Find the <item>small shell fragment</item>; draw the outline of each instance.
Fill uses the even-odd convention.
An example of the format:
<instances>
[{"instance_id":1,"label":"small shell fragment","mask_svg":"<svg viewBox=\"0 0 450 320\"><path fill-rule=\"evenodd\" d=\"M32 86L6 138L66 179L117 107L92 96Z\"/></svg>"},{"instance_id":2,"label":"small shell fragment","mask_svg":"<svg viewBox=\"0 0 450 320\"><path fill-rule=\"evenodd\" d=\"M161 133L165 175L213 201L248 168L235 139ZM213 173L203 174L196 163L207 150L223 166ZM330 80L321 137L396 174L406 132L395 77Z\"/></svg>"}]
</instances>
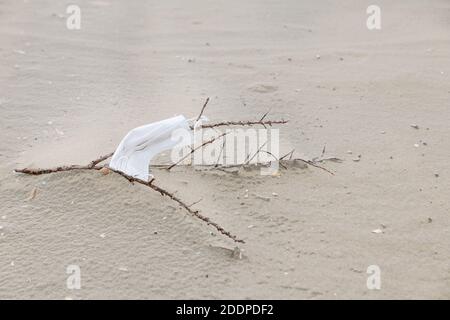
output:
<instances>
[{"instance_id":1,"label":"small shell fragment","mask_svg":"<svg viewBox=\"0 0 450 320\"><path fill-rule=\"evenodd\" d=\"M106 167L103 167L103 168L99 170L103 175L108 175L110 173L110 169Z\"/></svg>"}]
</instances>

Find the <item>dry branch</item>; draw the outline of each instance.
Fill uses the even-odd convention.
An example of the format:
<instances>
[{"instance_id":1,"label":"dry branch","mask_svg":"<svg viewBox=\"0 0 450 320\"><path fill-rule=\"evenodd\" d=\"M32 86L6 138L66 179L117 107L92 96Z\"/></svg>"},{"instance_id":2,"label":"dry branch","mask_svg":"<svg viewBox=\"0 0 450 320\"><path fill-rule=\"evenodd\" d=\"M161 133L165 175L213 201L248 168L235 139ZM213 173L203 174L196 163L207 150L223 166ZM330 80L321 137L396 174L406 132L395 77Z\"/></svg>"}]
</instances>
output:
<instances>
[{"instance_id":1,"label":"dry branch","mask_svg":"<svg viewBox=\"0 0 450 320\"><path fill-rule=\"evenodd\" d=\"M71 165L67 166L60 166L52 168L41 169L39 168L34 168L15 169L14 171L17 173L22 173L32 175L38 175L54 173L75 170L99 170L104 167L102 166L98 166L84 165L86 166L78 165Z\"/></svg>"},{"instance_id":2,"label":"dry branch","mask_svg":"<svg viewBox=\"0 0 450 320\"><path fill-rule=\"evenodd\" d=\"M216 123L200 125L202 129L209 128L214 128L224 126L244 126L261 125L265 127L267 125L271 126L275 124L285 124L289 122L286 120L270 120L264 121L260 120L258 121L228 121Z\"/></svg>"},{"instance_id":3,"label":"dry branch","mask_svg":"<svg viewBox=\"0 0 450 320\"><path fill-rule=\"evenodd\" d=\"M189 213L193 216L201 220L214 227L217 231L235 241L241 243L245 243L244 240L238 238L234 235L227 231L217 223L212 221L207 217L199 213L198 209L193 211L190 207L193 205L188 205L174 194L153 183L155 179L151 179L149 182L133 177L122 172L108 167L107 165L99 166L95 164L104 160L107 156L103 156L93 161L88 165L78 165L60 166L52 168L43 169L37 168L33 169L27 168L14 170L14 172L32 175L38 175L75 170L99 170L106 168L120 175L126 179L131 183L138 183L147 186L165 196L176 202Z\"/></svg>"},{"instance_id":4,"label":"dry branch","mask_svg":"<svg viewBox=\"0 0 450 320\"><path fill-rule=\"evenodd\" d=\"M76 170L99 170L107 168L111 171L120 175L131 183L138 183L146 186L178 203L178 205L184 209L193 216L214 227L219 232L238 243L245 243L243 240L238 238L234 235L227 231L217 223L212 221L207 217L203 215L197 210L190 209L198 201L188 206L183 200L176 196L174 192L170 192L159 186L154 184L154 179L148 182L131 176L120 171L108 167L108 165L97 165L112 156L115 152L111 152L92 161L87 165L78 165L60 166L52 168L42 169L38 168L34 169L30 168L18 169L14 172L32 175L37 175ZM245 126L262 125L263 127L270 126L277 124L287 124L288 120L264 120L270 111L268 111L257 121L227 121L209 124L204 124L200 126L201 129L222 127L223 126ZM166 170L169 170L181 162L200 148L228 134L224 133L207 141L195 149L191 147L191 152L176 163L169 166ZM294 150L279 159L278 159L271 153L262 149L264 145L257 150L255 155L246 162L250 162L259 152L265 152L273 156L277 161L282 160L289 155L291 161ZM332 172L327 169L317 165L314 161L310 161L302 159L293 159L302 161L310 165L321 169L333 174ZM200 120L210 99L208 97L202 107L201 111L196 119L195 123ZM219 159L225 145L223 143ZM322 158L325 151L325 147L322 153ZM194 125L189 127L194 130ZM215 167L218 166L219 158L218 160Z\"/></svg>"}]
</instances>

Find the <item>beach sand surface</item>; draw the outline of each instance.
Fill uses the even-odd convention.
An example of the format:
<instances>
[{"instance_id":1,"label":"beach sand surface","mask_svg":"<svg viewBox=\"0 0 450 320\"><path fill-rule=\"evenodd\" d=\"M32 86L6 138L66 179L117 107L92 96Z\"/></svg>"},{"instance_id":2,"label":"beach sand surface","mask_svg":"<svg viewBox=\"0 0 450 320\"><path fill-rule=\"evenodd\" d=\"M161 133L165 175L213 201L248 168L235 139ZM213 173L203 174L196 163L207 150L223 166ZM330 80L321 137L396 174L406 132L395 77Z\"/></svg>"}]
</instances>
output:
<instances>
[{"instance_id":1,"label":"beach sand surface","mask_svg":"<svg viewBox=\"0 0 450 320\"><path fill-rule=\"evenodd\" d=\"M219 299L450 299L450 129L450 2L443 0L377 1L381 9L382 30L368 30L366 25L368 1L231 0L107 1L76 0L81 9L81 30L68 30L66 24L68 1L0 1L0 253L0 299L191 299L196 298ZM268 119L289 119L288 125L279 126L281 155L295 148L295 156L310 159L320 156L326 144L326 157L339 157L344 161L321 163L336 174L332 175L315 167L291 166L274 176L263 176L257 168L233 172L187 167L154 171L156 182L189 203L203 199L193 206L247 243L238 245L180 208L175 202L141 185L133 185L118 175L87 171L75 171L30 177L12 172L15 167L49 167L62 164L84 164L115 149L122 137L132 128L179 114L196 118L206 97L212 98L205 112L211 121L256 120L269 110ZM374 264L381 269L381 290L367 289L368 268ZM81 290L67 288L67 269L73 264L81 270ZM233 254L238 246L242 257Z\"/></svg>"}]
</instances>

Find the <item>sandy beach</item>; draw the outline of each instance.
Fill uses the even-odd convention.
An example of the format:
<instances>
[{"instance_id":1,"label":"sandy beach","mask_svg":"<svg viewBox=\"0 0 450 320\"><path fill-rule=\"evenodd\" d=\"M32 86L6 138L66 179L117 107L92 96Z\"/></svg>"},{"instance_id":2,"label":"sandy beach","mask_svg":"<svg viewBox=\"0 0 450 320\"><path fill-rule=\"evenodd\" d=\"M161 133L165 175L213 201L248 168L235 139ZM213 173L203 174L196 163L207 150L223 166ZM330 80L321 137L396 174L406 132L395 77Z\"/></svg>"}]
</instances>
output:
<instances>
[{"instance_id":1,"label":"sandy beach","mask_svg":"<svg viewBox=\"0 0 450 320\"><path fill-rule=\"evenodd\" d=\"M366 25L368 1L231 0L105 1L0 1L0 264L0 299L450 299L450 53L450 2L443 0L378 1L382 22L380 30L369 30ZM294 149L297 156L310 160L320 156L325 145L325 157L337 157L343 161L320 163L335 175L315 167L291 165L274 176L262 176L257 168L235 170L231 172L180 165L173 170L153 169L157 183L190 203L203 214L246 241L239 245L181 209L175 202L139 184L131 184L116 173L105 175L95 171L74 171L35 176L14 173L15 168L84 164L113 150L131 128L178 115L197 116L207 96L211 99L205 112L211 121L257 120L270 109L269 119L288 119L287 125L277 126L280 131L280 155ZM66 27L67 5L76 3L81 9L81 30L71 30ZM80 266L82 288L75 290L67 287L67 266ZM381 288L372 291L367 285L368 267L376 265L381 272Z\"/></svg>"}]
</instances>

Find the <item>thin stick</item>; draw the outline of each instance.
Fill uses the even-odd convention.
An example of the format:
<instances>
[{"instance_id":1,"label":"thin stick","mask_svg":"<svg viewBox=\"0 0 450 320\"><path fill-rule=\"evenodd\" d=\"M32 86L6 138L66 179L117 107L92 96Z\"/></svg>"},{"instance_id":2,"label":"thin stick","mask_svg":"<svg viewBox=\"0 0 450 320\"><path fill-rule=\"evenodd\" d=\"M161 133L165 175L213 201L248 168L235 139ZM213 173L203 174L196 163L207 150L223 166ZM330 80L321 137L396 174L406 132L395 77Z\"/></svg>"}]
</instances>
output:
<instances>
[{"instance_id":1,"label":"thin stick","mask_svg":"<svg viewBox=\"0 0 450 320\"><path fill-rule=\"evenodd\" d=\"M154 179L148 182L128 175L120 171L114 169L108 168L112 171L122 176L131 182L136 182L147 186L160 193L161 195L169 197L172 200L176 202L193 216L203 221L212 226L218 231L222 234L230 238L236 242L245 243L244 240L238 238L234 235L227 231L218 224L212 221L207 217L200 214L198 210L192 210L190 207L193 205L188 205L183 201L179 198L175 196L175 193L172 193L158 186L153 183Z\"/></svg>"},{"instance_id":2,"label":"thin stick","mask_svg":"<svg viewBox=\"0 0 450 320\"><path fill-rule=\"evenodd\" d=\"M203 198L200 198L200 199L196 201L189 205L187 206L190 207L191 207L195 205L196 204L197 204L203 200Z\"/></svg>"},{"instance_id":3,"label":"thin stick","mask_svg":"<svg viewBox=\"0 0 450 320\"><path fill-rule=\"evenodd\" d=\"M180 163L192 154L197 150L202 147L213 142L221 137L222 137L228 133L224 133L220 135L209 140L205 142L201 145L195 148L188 154L183 157L177 162L171 165L167 168L167 170L171 170L172 168Z\"/></svg>"},{"instance_id":4,"label":"thin stick","mask_svg":"<svg viewBox=\"0 0 450 320\"><path fill-rule=\"evenodd\" d=\"M221 157L224 149L225 147L226 141L227 140L223 139L223 144L222 144L220 152L216 162L215 167L218 167L220 160Z\"/></svg>"},{"instance_id":5,"label":"thin stick","mask_svg":"<svg viewBox=\"0 0 450 320\"><path fill-rule=\"evenodd\" d=\"M306 163L312 166L323 170L331 174L332 175L333 175L335 174L331 171L323 167L318 165L311 161L302 159L300 158L296 158L293 160L298 160Z\"/></svg>"},{"instance_id":6,"label":"thin stick","mask_svg":"<svg viewBox=\"0 0 450 320\"><path fill-rule=\"evenodd\" d=\"M324 158L323 157L326 151L326 144L325 144L322 150L322 152L320 158Z\"/></svg>"},{"instance_id":7,"label":"thin stick","mask_svg":"<svg viewBox=\"0 0 450 320\"><path fill-rule=\"evenodd\" d=\"M195 122L196 124L199 119L200 119L203 114L206 107L210 99L208 96L207 98L203 105L200 113L194 123L194 125L193 125L189 127L193 130L194 129Z\"/></svg>"},{"instance_id":8,"label":"thin stick","mask_svg":"<svg viewBox=\"0 0 450 320\"><path fill-rule=\"evenodd\" d=\"M106 160L112 156L113 156L114 152L112 152L108 154L100 157L92 161L89 165L91 167L93 167L98 164Z\"/></svg>"},{"instance_id":9,"label":"thin stick","mask_svg":"<svg viewBox=\"0 0 450 320\"><path fill-rule=\"evenodd\" d=\"M269 109L261 118L259 121L260 123L263 122L263 121L270 111ZM265 124L261 124L265 127L263 128L267 128Z\"/></svg>"},{"instance_id":10,"label":"thin stick","mask_svg":"<svg viewBox=\"0 0 450 320\"><path fill-rule=\"evenodd\" d=\"M280 158L279 160L284 160L284 158L287 158L285 157L290 156L289 160L292 159L293 154L295 150L296 149L292 149L291 151Z\"/></svg>"},{"instance_id":11,"label":"thin stick","mask_svg":"<svg viewBox=\"0 0 450 320\"><path fill-rule=\"evenodd\" d=\"M202 125L201 126L202 129L209 128L213 128L223 126L244 126L261 125L265 127L267 125L271 126L275 124L285 124L289 122L286 120L273 120L263 121L259 120L261 121L228 121L210 124L206 124Z\"/></svg>"},{"instance_id":12,"label":"thin stick","mask_svg":"<svg viewBox=\"0 0 450 320\"><path fill-rule=\"evenodd\" d=\"M200 119L203 114L206 107L210 99L208 96L207 98L203 105L200 113L197 118L195 122L196 122Z\"/></svg>"},{"instance_id":13,"label":"thin stick","mask_svg":"<svg viewBox=\"0 0 450 320\"><path fill-rule=\"evenodd\" d=\"M52 168L42 169L36 168L38 169L23 168L25 169L15 169L14 172L18 173L22 173L32 175L37 175L48 174L52 173L69 171L74 170L99 170L104 167L102 166L95 166L87 165L83 166L79 165L72 165L68 166L60 166Z\"/></svg>"},{"instance_id":14,"label":"thin stick","mask_svg":"<svg viewBox=\"0 0 450 320\"><path fill-rule=\"evenodd\" d=\"M267 143L267 140L265 143L261 145L253 156L244 163L244 165L246 165L256 156Z\"/></svg>"}]
</instances>

